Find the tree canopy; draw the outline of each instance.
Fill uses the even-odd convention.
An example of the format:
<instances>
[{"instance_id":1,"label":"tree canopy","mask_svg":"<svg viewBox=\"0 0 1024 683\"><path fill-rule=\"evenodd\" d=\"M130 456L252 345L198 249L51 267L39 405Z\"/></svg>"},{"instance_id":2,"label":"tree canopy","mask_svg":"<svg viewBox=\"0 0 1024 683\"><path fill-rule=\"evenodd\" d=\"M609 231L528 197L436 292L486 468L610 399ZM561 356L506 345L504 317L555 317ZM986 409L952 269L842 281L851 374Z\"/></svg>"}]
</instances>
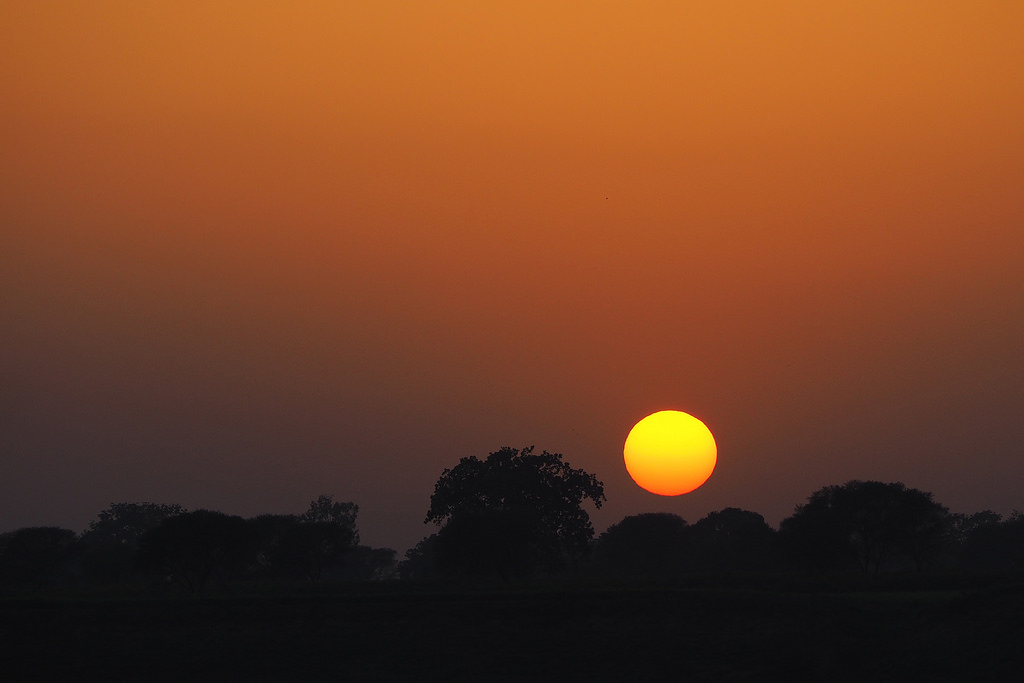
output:
<instances>
[{"instance_id":1,"label":"tree canopy","mask_svg":"<svg viewBox=\"0 0 1024 683\"><path fill-rule=\"evenodd\" d=\"M492 453L483 461L475 457L465 457L453 468L444 470L436 484L425 521L442 527L437 538L438 561L441 569L451 573L489 574L530 573L537 570L555 571L585 556L594 533L589 515L582 505L589 499L598 509L605 500L603 484L591 473L570 467L561 454L544 451L537 454L532 446L521 449L506 447Z\"/></svg>"},{"instance_id":2,"label":"tree canopy","mask_svg":"<svg viewBox=\"0 0 1024 683\"><path fill-rule=\"evenodd\" d=\"M335 501L331 495L322 495L310 503L309 509L302 515L263 514L248 520L256 543L255 568L257 575L272 579L300 579L319 582L328 574L340 568L348 556L359 547L359 535L356 523L358 507L355 503Z\"/></svg>"},{"instance_id":3,"label":"tree canopy","mask_svg":"<svg viewBox=\"0 0 1024 683\"><path fill-rule=\"evenodd\" d=\"M340 525L352 531L354 543L358 543L359 537L356 528L356 519L360 508L355 503L349 502L334 501L333 495L320 495L317 499L311 502L308 511L301 516L302 521L312 523L328 523Z\"/></svg>"},{"instance_id":4,"label":"tree canopy","mask_svg":"<svg viewBox=\"0 0 1024 683\"><path fill-rule=\"evenodd\" d=\"M83 549L83 573L88 580L99 583L113 583L134 578L136 567L136 558L140 541L145 534L159 525L163 520L187 512L182 506L175 504L162 504L147 502L123 502L111 504L109 508L102 510L81 537Z\"/></svg>"},{"instance_id":5,"label":"tree canopy","mask_svg":"<svg viewBox=\"0 0 1024 683\"><path fill-rule=\"evenodd\" d=\"M776 533L759 513L732 507L710 513L692 526L690 532L692 558L691 565L695 570L708 572L713 571L750 572L770 569L774 564L773 549Z\"/></svg>"},{"instance_id":6,"label":"tree canopy","mask_svg":"<svg viewBox=\"0 0 1024 683\"><path fill-rule=\"evenodd\" d=\"M114 504L99 513L97 519L91 523L83 538L95 543L113 543L135 548L143 534L155 527L166 518L187 512L182 506L175 504L160 504L148 502L134 503L123 502Z\"/></svg>"},{"instance_id":7,"label":"tree canopy","mask_svg":"<svg viewBox=\"0 0 1024 683\"><path fill-rule=\"evenodd\" d=\"M631 515L612 525L597 539L594 550L593 563L598 573L622 576L668 576L681 573L686 568L688 559L688 527L686 521L676 514L663 512Z\"/></svg>"},{"instance_id":8,"label":"tree canopy","mask_svg":"<svg viewBox=\"0 0 1024 683\"><path fill-rule=\"evenodd\" d=\"M825 487L813 493L805 504L798 506L794 514L780 523L780 534L784 547L797 562L821 570L854 566L865 572L877 572L889 562L901 559L920 568L936 554L947 537L952 521L947 509L932 500L932 494L907 487L900 482L890 483L853 480L842 485Z\"/></svg>"},{"instance_id":9,"label":"tree canopy","mask_svg":"<svg viewBox=\"0 0 1024 683\"><path fill-rule=\"evenodd\" d=\"M139 563L142 568L160 571L192 592L200 591L211 579L223 579L236 574L243 568L254 548L251 530L243 518L209 510L198 510L169 517L142 537L139 550Z\"/></svg>"}]
</instances>

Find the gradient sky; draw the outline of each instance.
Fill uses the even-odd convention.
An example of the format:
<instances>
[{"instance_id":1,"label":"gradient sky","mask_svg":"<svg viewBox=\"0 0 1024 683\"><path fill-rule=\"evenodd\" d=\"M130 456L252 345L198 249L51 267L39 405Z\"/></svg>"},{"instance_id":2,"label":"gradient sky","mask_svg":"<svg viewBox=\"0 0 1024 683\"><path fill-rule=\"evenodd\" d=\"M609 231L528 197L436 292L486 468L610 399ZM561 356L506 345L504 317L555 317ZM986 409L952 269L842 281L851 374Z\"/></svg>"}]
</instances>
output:
<instances>
[{"instance_id":1,"label":"gradient sky","mask_svg":"<svg viewBox=\"0 0 1024 683\"><path fill-rule=\"evenodd\" d=\"M155 501L240 514L301 511L321 492L359 504L362 541L403 551L434 529L422 524L436 478L462 457L525 444L557 452L605 482L608 503L593 516L598 532L631 513L672 510L690 521L729 505L759 511L774 526L819 487L856 478L905 482L959 512L1024 509L1024 2L456 2L0 2L0 531L42 524L81 530L113 501ZM635 487L623 467L621 446L632 424L652 411L684 409L705 421L719 440L718 468L704 487L681 498L660 498Z\"/></svg>"}]
</instances>

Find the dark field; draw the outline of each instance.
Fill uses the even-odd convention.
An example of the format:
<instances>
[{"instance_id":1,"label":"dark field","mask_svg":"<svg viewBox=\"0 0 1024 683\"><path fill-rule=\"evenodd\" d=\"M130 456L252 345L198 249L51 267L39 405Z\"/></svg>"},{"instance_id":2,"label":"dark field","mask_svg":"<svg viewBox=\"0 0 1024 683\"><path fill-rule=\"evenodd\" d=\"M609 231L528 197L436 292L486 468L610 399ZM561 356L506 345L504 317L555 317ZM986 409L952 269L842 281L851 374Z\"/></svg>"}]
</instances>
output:
<instances>
[{"instance_id":1,"label":"dark field","mask_svg":"<svg viewBox=\"0 0 1024 683\"><path fill-rule=\"evenodd\" d=\"M721 578L644 584L590 581L522 586L458 586L422 583L350 584L319 589L231 588L196 598L144 589L134 594L63 593L5 597L0 602L0 680L296 680L411 681L415 680L704 681L816 680L839 681L892 680L967 681L1020 680L1024 659L1024 586L1019 576L918 576L814 578Z\"/></svg>"}]
</instances>

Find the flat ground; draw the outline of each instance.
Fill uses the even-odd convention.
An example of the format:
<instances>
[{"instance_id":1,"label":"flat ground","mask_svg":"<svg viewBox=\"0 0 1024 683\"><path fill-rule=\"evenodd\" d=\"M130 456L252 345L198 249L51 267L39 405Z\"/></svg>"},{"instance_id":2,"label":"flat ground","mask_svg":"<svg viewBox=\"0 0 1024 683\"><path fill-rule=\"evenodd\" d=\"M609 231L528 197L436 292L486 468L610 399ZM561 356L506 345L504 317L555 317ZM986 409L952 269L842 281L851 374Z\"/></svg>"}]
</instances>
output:
<instances>
[{"instance_id":1,"label":"flat ground","mask_svg":"<svg viewBox=\"0 0 1024 683\"><path fill-rule=\"evenodd\" d=\"M713 681L1018 680L1024 665L1024 576L919 576L828 579L723 577L656 582L587 581L471 587L429 583L381 583L312 588L223 588L192 598L166 590L34 594L0 598L0 681L72 680L265 681L292 680L412 681L437 680L510 681Z\"/></svg>"}]
</instances>

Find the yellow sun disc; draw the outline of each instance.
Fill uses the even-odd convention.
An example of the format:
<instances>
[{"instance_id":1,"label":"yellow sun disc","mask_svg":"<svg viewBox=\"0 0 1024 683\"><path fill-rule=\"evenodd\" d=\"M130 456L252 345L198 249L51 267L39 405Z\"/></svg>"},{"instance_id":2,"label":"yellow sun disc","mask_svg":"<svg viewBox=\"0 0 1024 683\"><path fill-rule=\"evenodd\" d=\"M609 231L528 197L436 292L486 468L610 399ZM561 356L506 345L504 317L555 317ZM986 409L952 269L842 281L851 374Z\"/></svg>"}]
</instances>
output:
<instances>
[{"instance_id":1,"label":"yellow sun disc","mask_svg":"<svg viewBox=\"0 0 1024 683\"><path fill-rule=\"evenodd\" d=\"M632 479L641 487L652 493L665 496L674 496L691 492L705 483L712 473L717 461L717 448L712 432L698 419L682 411L667 410L654 413L639 421L628 434L624 447L625 466Z\"/></svg>"}]
</instances>

